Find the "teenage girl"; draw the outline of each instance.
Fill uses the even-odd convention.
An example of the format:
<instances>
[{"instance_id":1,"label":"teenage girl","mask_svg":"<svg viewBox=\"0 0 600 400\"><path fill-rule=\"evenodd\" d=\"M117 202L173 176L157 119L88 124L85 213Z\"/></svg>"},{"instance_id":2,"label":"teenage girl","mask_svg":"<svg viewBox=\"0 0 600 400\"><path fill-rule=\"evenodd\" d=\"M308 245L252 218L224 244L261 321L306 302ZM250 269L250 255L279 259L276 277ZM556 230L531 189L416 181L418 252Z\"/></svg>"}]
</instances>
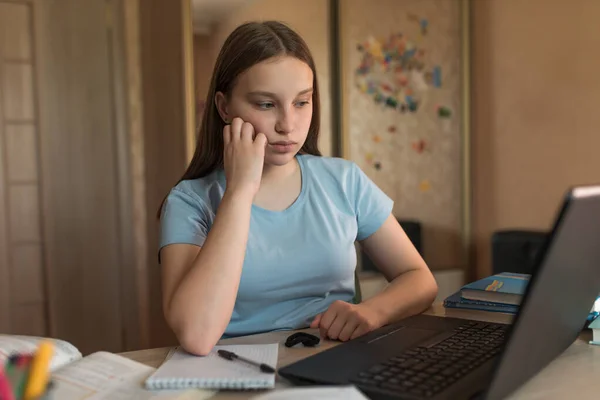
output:
<instances>
[{"instance_id":1,"label":"teenage girl","mask_svg":"<svg viewBox=\"0 0 600 400\"><path fill-rule=\"evenodd\" d=\"M317 146L320 121L319 90L314 62L307 45L299 35L282 23L270 21L246 23L240 26L227 38L216 61L194 156L182 179L169 193L161 209L161 239L159 253L162 271L164 316L183 347L192 354L208 354L219 339L276 330L287 330L311 327L320 329L321 336L336 340L347 341L392 322L425 311L436 297L437 285L429 269L392 214L393 201L370 180L355 163L342 159L321 156ZM390 283L380 294L354 305L356 255L354 241L359 243Z\"/></svg>"}]
</instances>

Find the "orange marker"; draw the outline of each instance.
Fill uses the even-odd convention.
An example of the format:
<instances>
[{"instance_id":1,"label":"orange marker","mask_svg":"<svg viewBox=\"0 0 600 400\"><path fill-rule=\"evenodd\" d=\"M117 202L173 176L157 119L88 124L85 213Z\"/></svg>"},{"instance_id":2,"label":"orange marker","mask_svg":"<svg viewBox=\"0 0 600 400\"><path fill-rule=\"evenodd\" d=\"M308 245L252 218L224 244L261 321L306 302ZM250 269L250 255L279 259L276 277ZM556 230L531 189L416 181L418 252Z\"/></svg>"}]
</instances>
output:
<instances>
[{"instance_id":1,"label":"orange marker","mask_svg":"<svg viewBox=\"0 0 600 400\"><path fill-rule=\"evenodd\" d=\"M54 352L54 346L53 342L47 340L40 343L31 365L29 376L26 385L24 395L24 400L32 400L37 398L44 394L48 383L50 363Z\"/></svg>"}]
</instances>

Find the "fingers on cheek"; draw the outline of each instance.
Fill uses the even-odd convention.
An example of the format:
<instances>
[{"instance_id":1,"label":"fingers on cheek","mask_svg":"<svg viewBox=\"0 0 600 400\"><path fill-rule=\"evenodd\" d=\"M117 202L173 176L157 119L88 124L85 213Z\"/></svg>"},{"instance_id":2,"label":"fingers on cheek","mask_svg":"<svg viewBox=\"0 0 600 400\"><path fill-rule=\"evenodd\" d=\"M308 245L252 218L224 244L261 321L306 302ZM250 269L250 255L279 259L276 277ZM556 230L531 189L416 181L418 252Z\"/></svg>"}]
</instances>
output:
<instances>
[{"instance_id":1,"label":"fingers on cheek","mask_svg":"<svg viewBox=\"0 0 600 400\"><path fill-rule=\"evenodd\" d=\"M234 118L234 119L231 124L231 130L232 138L239 138L242 127L243 122L242 120L238 118Z\"/></svg>"},{"instance_id":2,"label":"fingers on cheek","mask_svg":"<svg viewBox=\"0 0 600 400\"><path fill-rule=\"evenodd\" d=\"M254 138L255 134L254 128L250 123L246 122L243 123L241 130L241 137L247 139L245 140L250 140Z\"/></svg>"}]
</instances>

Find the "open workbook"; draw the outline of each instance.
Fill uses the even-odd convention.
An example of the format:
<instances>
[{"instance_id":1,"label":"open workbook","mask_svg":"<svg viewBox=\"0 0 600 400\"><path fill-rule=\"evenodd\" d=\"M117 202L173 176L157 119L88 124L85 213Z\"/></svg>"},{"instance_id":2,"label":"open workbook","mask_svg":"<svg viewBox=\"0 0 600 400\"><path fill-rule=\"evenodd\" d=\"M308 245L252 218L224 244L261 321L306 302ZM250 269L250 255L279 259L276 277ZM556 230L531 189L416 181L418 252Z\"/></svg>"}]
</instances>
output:
<instances>
[{"instance_id":1,"label":"open workbook","mask_svg":"<svg viewBox=\"0 0 600 400\"><path fill-rule=\"evenodd\" d=\"M125 399L146 400L205 399L210 397L215 393L205 390L194 390L171 392L155 392L145 389L143 385L145 379L156 369L115 354L106 352L97 352L83 357L80 351L71 344L62 340L52 339L55 345L54 355L50 366L53 385L52 398L64 400L94 400L107 399L118 400ZM33 353L37 348L39 342L45 338L30 336L6 335L0 333L0 364L3 365L11 354L18 353L22 354Z\"/></svg>"}]
</instances>

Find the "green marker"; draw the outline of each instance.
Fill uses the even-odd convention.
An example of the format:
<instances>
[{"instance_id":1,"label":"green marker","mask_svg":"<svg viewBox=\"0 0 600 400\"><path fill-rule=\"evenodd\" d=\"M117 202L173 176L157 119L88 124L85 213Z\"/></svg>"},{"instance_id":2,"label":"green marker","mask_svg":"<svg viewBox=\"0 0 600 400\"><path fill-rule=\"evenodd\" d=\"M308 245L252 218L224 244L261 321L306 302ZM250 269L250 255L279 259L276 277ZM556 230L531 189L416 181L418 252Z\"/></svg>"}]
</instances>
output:
<instances>
[{"instance_id":1,"label":"green marker","mask_svg":"<svg viewBox=\"0 0 600 400\"><path fill-rule=\"evenodd\" d=\"M15 358L14 362L12 362L13 366L14 374L14 384L13 388L15 397L15 399L22 399L27 381L31 364L33 357L32 355L20 355Z\"/></svg>"},{"instance_id":2,"label":"green marker","mask_svg":"<svg viewBox=\"0 0 600 400\"><path fill-rule=\"evenodd\" d=\"M20 398L15 396L15 390L17 386L18 380L18 372L13 362L12 363L10 357L6 362L4 370L5 374L6 377L10 385L11 390L14 398L19 399L17 398Z\"/></svg>"}]
</instances>

